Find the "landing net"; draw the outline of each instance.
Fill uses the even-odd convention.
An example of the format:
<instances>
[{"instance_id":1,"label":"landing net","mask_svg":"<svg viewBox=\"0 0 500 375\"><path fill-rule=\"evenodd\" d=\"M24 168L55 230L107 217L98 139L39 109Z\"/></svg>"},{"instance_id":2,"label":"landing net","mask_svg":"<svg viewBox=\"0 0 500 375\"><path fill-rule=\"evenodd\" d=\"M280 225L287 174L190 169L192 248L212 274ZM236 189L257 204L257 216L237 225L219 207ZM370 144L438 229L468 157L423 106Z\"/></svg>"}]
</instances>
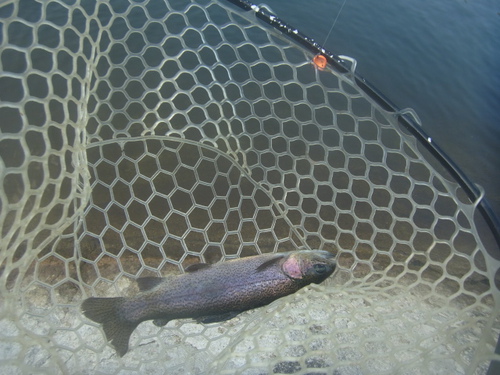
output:
<instances>
[{"instance_id":1,"label":"landing net","mask_svg":"<svg viewBox=\"0 0 500 375\"><path fill-rule=\"evenodd\" d=\"M495 229L474 186L468 185L406 113L395 110L355 73L354 60L331 55L295 29L289 27L264 8L238 1L177 0L153 1L20 1L0 2L0 172L3 180L0 192L0 373L5 374L32 373L69 374L237 374L486 374L499 333L499 251L494 239ZM211 263L232 258L301 248L324 249L337 254L339 269L332 279L225 322L205 325L177 319L161 329L146 321L132 334L130 352L121 359L107 343L99 326L83 317L79 307L85 297L129 295L137 291L135 278L181 272L190 264L201 261ZM329 63L321 69L311 61L319 52Z\"/></svg>"}]
</instances>

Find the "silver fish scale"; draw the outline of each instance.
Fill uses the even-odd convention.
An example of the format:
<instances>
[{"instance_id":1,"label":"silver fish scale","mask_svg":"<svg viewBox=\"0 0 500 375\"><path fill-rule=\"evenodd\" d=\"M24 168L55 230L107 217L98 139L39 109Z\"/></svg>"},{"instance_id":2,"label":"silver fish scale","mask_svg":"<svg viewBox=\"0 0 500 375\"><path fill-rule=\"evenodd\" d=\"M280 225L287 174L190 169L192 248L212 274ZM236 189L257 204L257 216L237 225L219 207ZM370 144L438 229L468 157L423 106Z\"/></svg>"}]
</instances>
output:
<instances>
[{"instance_id":1,"label":"silver fish scale","mask_svg":"<svg viewBox=\"0 0 500 375\"><path fill-rule=\"evenodd\" d=\"M310 52L255 18L254 11L245 12L224 1L199 0L117 1L1 1L0 5L0 171L2 178L0 193L0 373L5 374L48 372L52 374L79 373L260 374L275 373L396 374L486 373L499 334L499 251L475 210L476 204L417 140L399 125L395 113L385 111L358 86L351 73L341 74L329 67L316 69ZM201 261L209 263L258 254L299 249L324 249L336 254L339 268L332 279L225 322L207 325L178 320L159 328L149 322L141 324L132 336L129 354L118 360L98 326L81 315L80 304L86 297L131 295L137 291L136 277L180 274L188 265Z\"/></svg>"}]
</instances>

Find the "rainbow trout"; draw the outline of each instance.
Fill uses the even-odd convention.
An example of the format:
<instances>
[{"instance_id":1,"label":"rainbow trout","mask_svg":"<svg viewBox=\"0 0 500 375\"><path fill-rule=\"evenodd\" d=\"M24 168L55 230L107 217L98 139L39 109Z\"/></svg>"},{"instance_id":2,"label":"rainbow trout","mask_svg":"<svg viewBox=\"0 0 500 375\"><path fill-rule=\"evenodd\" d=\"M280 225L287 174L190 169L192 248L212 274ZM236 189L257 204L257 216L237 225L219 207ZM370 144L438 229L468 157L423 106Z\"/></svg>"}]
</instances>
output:
<instances>
[{"instance_id":1,"label":"rainbow trout","mask_svg":"<svg viewBox=\"0 0 500 375\"><path fill-rule=\"evenodd\" d=\"M86 317L101 324L107 339L121 357L128 351L129 339L132 333L141 322L151 320L158 326L162 326L172 319L193 318L202 323L207 323L227 320L244 311L268 304L276 299L293 293L311 283L320 283L332 274L336 266L333 255L327 251L315 250L302 250L291 252L260 255L237 259L212 265L201 263L187 267L184 274L164 278L150 277L141 278L137 280L140 291L137 295L131 297L101 298L90 297L82 302L82 311Z\"/></svg>"}]
</instances>

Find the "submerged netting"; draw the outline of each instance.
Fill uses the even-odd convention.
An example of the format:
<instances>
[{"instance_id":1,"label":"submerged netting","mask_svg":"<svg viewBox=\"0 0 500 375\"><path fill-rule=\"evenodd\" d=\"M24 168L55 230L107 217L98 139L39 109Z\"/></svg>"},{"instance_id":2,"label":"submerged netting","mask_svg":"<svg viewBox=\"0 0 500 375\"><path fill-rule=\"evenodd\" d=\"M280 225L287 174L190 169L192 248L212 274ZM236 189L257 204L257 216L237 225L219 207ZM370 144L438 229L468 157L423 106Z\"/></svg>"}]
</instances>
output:
<instances>
[{"instance_id":1,"label":"submerged netting","mask_svg":"<svg viewBox=\"0 0 500 375\"><path fill-rule=\"evenodd\" d=\"M311 63L313 53L255 17L256 7L248 13L224 1L23 1L0 4L0 118L1 124L0 155L2 183L0 194L1 247L0 252L0 371L4 374L30 373L309 374L440 374L487 373L499 332L498 249L477 231L482 219L466 192L388 108L361 89L364 84L347 69L342 73L329 66L322 70ZM211 263L232 258L301 248L324 249L337 254L338 270L331 279L225 322L204 325L185 320L171 321L162 329L146 321L132 334L130 352L121 359L106 342L100 327L82 316L79 306L85 297L129 295L137 291L135 278L181 272L190 264L201 261Z\"/></svg>"}]
</instances>

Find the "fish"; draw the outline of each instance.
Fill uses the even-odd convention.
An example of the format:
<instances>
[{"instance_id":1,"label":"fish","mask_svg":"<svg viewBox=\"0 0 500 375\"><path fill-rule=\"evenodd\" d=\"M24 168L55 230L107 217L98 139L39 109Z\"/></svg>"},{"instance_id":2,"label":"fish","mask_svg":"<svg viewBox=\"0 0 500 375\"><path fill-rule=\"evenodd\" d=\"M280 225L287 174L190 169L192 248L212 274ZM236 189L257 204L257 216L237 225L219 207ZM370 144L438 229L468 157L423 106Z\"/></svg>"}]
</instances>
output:
<instances>
[{"instance_id":1,"label":"fish","mask_svg":"<svg viewBox=\"0 0 500 375\"><path fill-rule=\"evenodd\" d=\"M126 354L129 348L129 340L132 333L140 323L151 319L156 326L165 326L170 320L190 318L204 324L219 322L230 319L242 312L266 305L277 299L296 292L300 289L312 283L319 284L328 278L336 268L335 256L330 252L322 250L299 250L288 252L256 255L213 264L197 263L186 268L183 274L164 277L145 277L136 279L140 291L131 297L113 297L109 298L91 297L84 300L81 305L82 312L88 319L101 324L107 340L114 348L120 357Z\"/></svg>"}]
</instances>

